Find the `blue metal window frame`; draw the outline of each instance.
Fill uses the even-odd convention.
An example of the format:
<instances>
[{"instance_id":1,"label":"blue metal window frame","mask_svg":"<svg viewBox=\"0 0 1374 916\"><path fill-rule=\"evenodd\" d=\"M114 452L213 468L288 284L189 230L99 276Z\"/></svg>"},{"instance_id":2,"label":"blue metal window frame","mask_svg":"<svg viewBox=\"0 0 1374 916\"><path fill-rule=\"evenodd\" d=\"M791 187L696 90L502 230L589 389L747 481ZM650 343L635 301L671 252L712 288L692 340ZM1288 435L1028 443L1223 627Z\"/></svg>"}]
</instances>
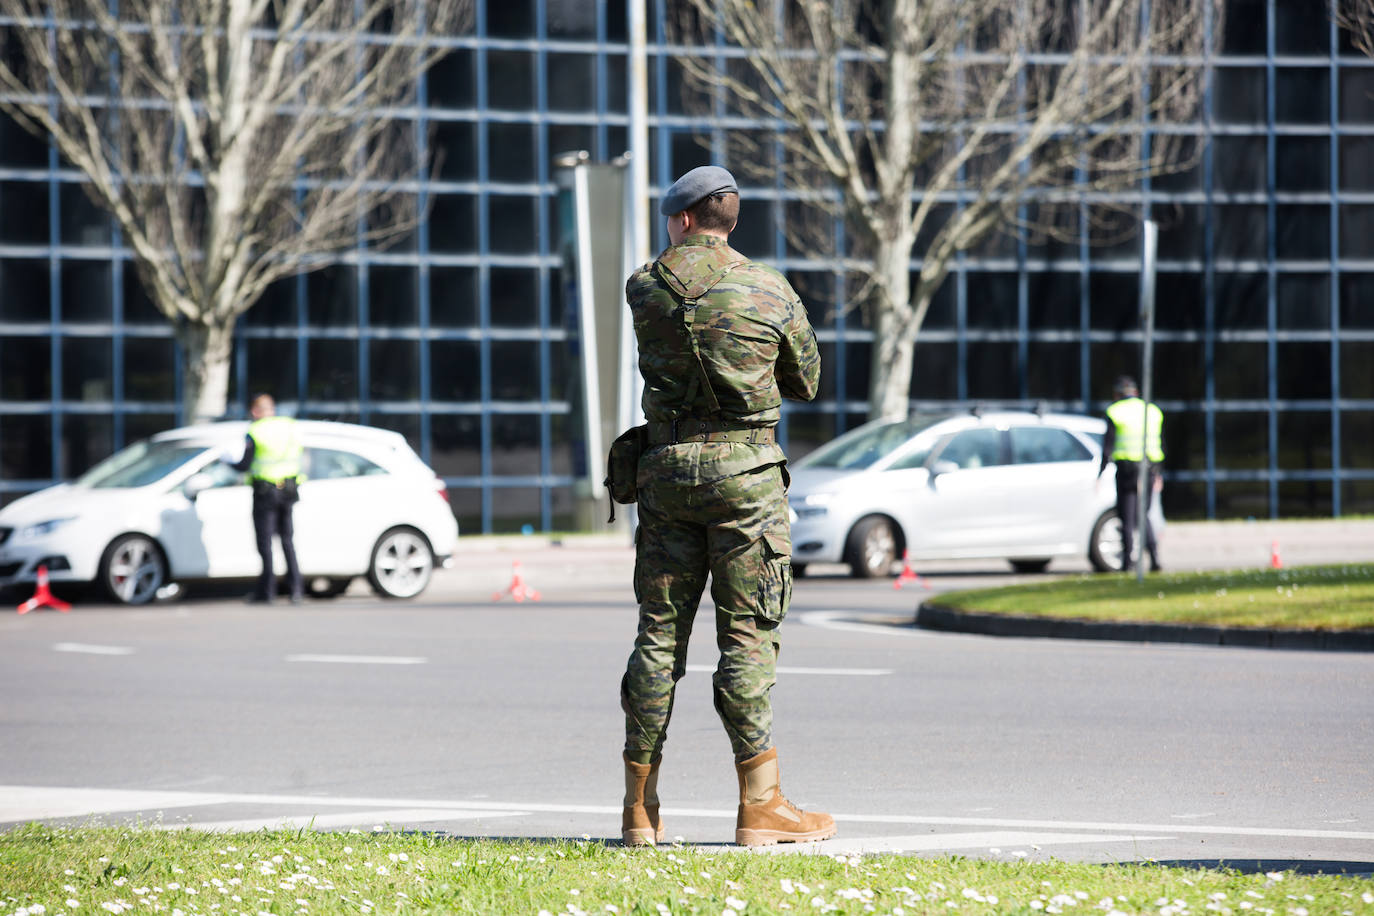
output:
<instances>
[{"instance_id":1,"label":"blue metal window frame","mask_svg":"<svg viewBox=\"0 0 1374 916\"><path fill-rule=\"evenodd\" d=\"M444 192L472 195L477 205L476 250L463 254L433 253L428 223L420 226L414 252L378 252L361 245L342 259L354 268L359 312L355 326L311 326L307 278L295 279L296 320L292 327L238 326L233 367L242 405L247 378L246 341L294 336L299 397L308 397L310 341L343 338L358 348L357 399L321 405L324 412L356 412L364 421L416 416L421 457L433 460L433 419L453 415L476 417L481 429L478 473L444 478L449 488L477 493L482 533L513 526L499 509L505 492L537 490L537 509L527 523L546 531L558 524L560 491L572 491L573 476L556 472L558 418L570 416L572 405L553 396L552 374L567 333L553 322L558 263L549 129L562 123L588 127L597 160L610 160L613 131L628 124L623 100L610 84L611 61L627 54L627 44L610 40L606 4L596 4L594 35L585 39L552 38L544 5L536 2L531 39L489 37L485 4L475 4L475 32L451 43L473 54L476 99L471 109L432 108L427 83L422 83L418 131L442 120L469 122L476 130L476 178L466 182L418 176L422 200ZM1158 330L1158 341L1201 344L1205 389L1189 399L1160 402L1166 411L1194 411L1202 415L1204 453L1199 470L1170 470L1169 480L1200 486L1202 515L1217 517L1219 484L1263 481L1270 517L1280 514L1285 482L1313 480L1331 487L1331 514L1342 514L1348 484L1374 481L1374 468L1347 466L1341 448L1344 412L1374 410L1374 400L1349 398L1342 390L1341 343L1374 341L1374 330L1341 327L1340 280L1349 271L1374 272L1374 259L1342 257L1340 206L1374 204L1374 193L1341 190L1340 143L1344 136L1374 136L1374 124L1341 123L1341 77L1356 68L1374 74L1374 61L1340 55L1337 27L1328 23L1329 47L1324 55L1280 55L1276 45L1276 0L1266 0L1266 44L1262 54L1212 56L1203 65L1214 72L1231 67L1262 68L1266 97L1262 124L1219 124L1215 89L1207 90L1201 119L1186 128L1202 141L1201 188L1175 192L1145 185L1140 194L1149 204L1186 203L1202 208L1202 247L1195 257L1163 262L1161 267L1202 277L1204 315L1199 330ZM182 397L179 375L169 398L131 401L125 389L126 345L131 338L171 338L170 326L128 325L123 278L132 265L116 226L108 245L73 245L62 242L61 192L81 176L63 168L51 143L44 167L15 169L0 161L0 180L45 185L49 223L46 245L0 244L0 256L45 260L50 283L46 321L0 325L0 333L43 340L51 367L52 388L42 401L0 400L0 416L50 415L51 475L35 479L0 478L0 499L56 482L63 464L63 420L70 416L109 416L115 448L127 444L130 417L174 415ZM997 404L1031 408L1028 356L1036 342L1074 343L1078 347L1076 398L1049 402L1051 408L1097 412L1105 403L1104 392L1092 390L1093 350L1099 344L1139 344L1139 333L1095 330L1092 277L1096 273L1131 274L1139 268L1134 258L1101 253L1082 240L1072 260L1044 261L1021 240L1009 258L961 252L951 272L954 324L922 331L920 343L954 346L957 358L955 399L912 399L912 409L961 409L969 405L970 345L998 342L1014 345L1018 360L1015 388ZM781 269L829 273L834 280L828 320L816 330L832 356L833 397L789 410L823 416L823 427L840 433L866 410L867 391L851 390L846 364L873 336L846 312L840 265L790 255L779 227L768 256ZM654 0L656 31L650 37L652 182L656 191L671 183L673 136L700 131L699 121L673 114L668 85L669 62L676 52L664 33L667 0ZM110 322L64 322L61 311L64 263L108 258L112 288ZM370 343L389 339L415 340L419 354L419 393L416 401L387 401L371 397ZM109 337L112 347L110 398L86 401L63 389L63 340L76 337ZM1325 124L1288 126L1278 120L1276 83L1284 66L1324 67L1329 77ZM371 267L402 264L417 271L416 326L384 329L369 322ZM1212 138L1224 135L1264 136L1268 153L1263 192L1245 193L1219 189ZM1301 135L1328 136L1328 187L1318 192L1280 191L1275 151L1280 137ZM1330 353L1330 398L1307 400L1283 399L1277 379L1283 343L1325 343ZM1264 343L1267 380L1262 399L1219 399L1213 367L1218 348L1232 342ZM1291 272L1329 277L1329 328L1296 330L1282 327L1278 307L1278 281ZM1289 413L1329 415L1332 444L1330 466L1299 469L1282 467L1279 419ZM1242 263L1218 255L1216 208L1233 202L1265 205L1265 258ZM441 267L472 267L477 273L477 324L465 328L434 327L430 272ZM478 397L470 401L447 400L434 388L430 345L438 340L475 342L481 363ZM1331 250L1323 260L1301 261L1283 257L1276 229L1282 205L1326 206ZM1264 414L1269 452L1264 469L1226 468L1217 448L1217 418L1242 410ZM549 110L549 54L564 52L593 55L597 83L589 110L570 113ZM536 98L529 110L491 110L488 53L504 49L532 53ZM1043 271L1073 276L1080 294L1076 330L1032 328L1030 273ZM1266 283L1264 329L1246 330L1221 327L1216 306L1220 274L1262 274ZM488 128L497 122L532 125L536 168L525 183L494 183ZM495 398L492 375L493 345L502 341L532 342L540 380L533 398L512 401ZM1016 273L1015 327L984 329L970 319L969 279L984 271ZM535 417L538 433L538 469L532 474L503 475L493 441L494 420L509 413ZM492 270L511 267L535 274L535 324L515 328L492 323ZM537 236L523 254L492 251L491 198L508 193L532 198ZM748 194L767 201L780 228L790 194L779 174L768 187L748 188ZM721 115L707 131L719 156L728 130L752 124ZM667 244L662 224L654 218L653 245ZM842 243L845 229L837 222L834 236ZM720 60L726 49L719 43L711 50ZM305 413L321 412L305 400Z\"/></svg>"}]
</instances>

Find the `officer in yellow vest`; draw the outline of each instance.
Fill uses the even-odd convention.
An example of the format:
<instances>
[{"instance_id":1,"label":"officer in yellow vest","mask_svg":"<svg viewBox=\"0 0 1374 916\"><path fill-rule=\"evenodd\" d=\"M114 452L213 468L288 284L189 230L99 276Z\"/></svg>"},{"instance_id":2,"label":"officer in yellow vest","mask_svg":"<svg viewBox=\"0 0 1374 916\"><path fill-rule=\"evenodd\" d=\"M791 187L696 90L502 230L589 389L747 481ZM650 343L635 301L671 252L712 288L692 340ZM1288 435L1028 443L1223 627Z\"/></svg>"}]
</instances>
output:
<instances>
[{"instance_id":1,"label":"officer in yellow vest","mask_svg":"<svg viewBox=\"0 0 1374 916\"><path fill-rule=\"evenodd\" d=\"M273 561L272 541L274 536L279 538L286 563L291 604L302 602L303 582L294 550L292 508L298 498L297 483L300 478L303 447L299 427L293 418L276 415L274 398L263 392L253 398L249 409L253 420L248 429L243 457L232 467L248 472L253 491L252 515L262 568L255 590L248 598L249 603L271 603L276 594L276 576Z\"/></svg>"},{"instance_id":2,"label":"officer in yellow vest","mask_svg":"<svg viewBox=\"0 0 1374 916\"><path fill-rule=\"evenodd\" d=\"M1148 555L1151 571L1160 571L1155 533L1148 517L1154 490L1160 481L1159 466L1165 458L1162 449L1163 412L1153 403L1147 405L1140 397L1135 379L1124 375L1115 382L1114 393L1117 400L1106 409L1107 429L1104 440L1099 478L1110 460L1116 465L1117 511L1122 524L1123 544L1122 571L1131 570L1135 533L1139 525L1138 482L1142 471L1150 475L1146 488L1146 521L1145 550Z\"/></svg>"}]
</instances>

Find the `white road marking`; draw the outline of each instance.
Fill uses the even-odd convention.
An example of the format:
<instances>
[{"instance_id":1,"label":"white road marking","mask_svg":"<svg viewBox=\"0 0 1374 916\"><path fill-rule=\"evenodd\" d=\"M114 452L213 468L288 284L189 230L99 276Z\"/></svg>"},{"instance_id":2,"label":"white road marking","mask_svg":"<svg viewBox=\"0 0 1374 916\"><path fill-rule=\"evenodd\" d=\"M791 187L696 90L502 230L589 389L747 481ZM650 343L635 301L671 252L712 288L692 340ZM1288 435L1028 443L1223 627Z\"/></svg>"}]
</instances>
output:
<instances>
[{"instance_id":1,"label":"white road marking","mask_svg":"<svg viewBox=\"0 0 1374 916\"><path fill-rule=\"evenodd\" d=\"M921 824L960 826L1005 826L1036 829L1087 830L1175 834L1184 833L1209 835L1266 836L1335 839L1374 840L1374 832L1316 830L1304 828L1282 828L1188 825L1173 824L1169 825L1152 824L1039 820L1007 818L975 818L930 816L834 814L835 819L872 823Z\"/></svg>"},{"instance_id":2,"label":"white road marking","mask_svg":"<svg viewBox=\"0 0 1374 916\"><path fill-rule=\"evenodd\" d=\"M1215 812L1207 812L1203 813L1183 813L1169 815L1173 818L1180 819L1198 819L1215 816Z\"/></svg>"},{"instance_id":3,"label":"white road marking","mask_svg":"<svg viewBox=\"0 0 1374 916\"><path fill-rule=\"evenodd\" d=\"M117 656L124 656L134 654L135 650L131 647L112 646L63 642L54 645L53 650L57 652Z\"/></svg>"},{"instance_id":4,"label":"white road marking","mask_svg":"<svg viewBox=\"0 0 1374 916\"><path fill-rule=\"evenodd\" d=\"M43 819L65 818L119 811L141 811L217 804L227 801L231 797L207 793L148 790L3 786L0 790L0 821L15 822Z\"/></svg>"},{"instance_id":5,"label":"white road marking","mask_svg":"<svg viewBox=\"0 0 1374 916\"><path fill-rule=\"evenodd\" d=\"M893 674L893 669L861 668L835 668L778 666L775 672L779 674L804 675L862 676L881 676ZM686 671L713 673L716 667L707 665L688 665Z\"/></svg>"},{"instance_id":6,"label":"white road marking","mask_svg":"<svg viewBox=\"0 0 1374 916\"><path fill-rule=\"evenodd\" d=\"M332 655L327 654L295 654L284 657L287 662L312 663L359 664L392 665L418 665L427 663L427 659L423 657L407 656Z\"/></svg>"},{"instance_id":7,"label":"white road marking","mask_svg":"<svg viewBox=\"0 0 1374 916\"><path fill-rule=\"evenodd\" d=\"M849 631L875 635L924 638L932 638L938 636L958 636L966 634L939 633L935 631L917 629L913 626L898 626L882 623L865 623L853 619L853 612L837 611L809 611L796 614L797 619L804 625L838 631ZM915 612L913 608L912 617L914 621Z\"/></svg>"},{"instance_id":8,"label":"white road marking","mask_svg":"<svg viewBox=\"0 0 1374 916\"><path fill-rule=\"evenodd\" d=\"M165 824L162 828L177 830L185 829L209 832L247 832L285 828L312 828L317 829L366 825L370 827L386 825L395 826L424 822L502 818L526 815L524 811L459 810L424 808L363 811L322 815L315 814L201 822L190 821L173 825Z\"/></svg>"},{"instance_id":9,"label":"white road marking","mask_svg":"<svg viewBox=\"0 0 1374 916\"><path fill-rule=\"evenodd\" d=\"M896 836L852 838L842 836L819 843L805 844L809 849L784 845L762 847L757 851L774 852L809 851L819 854L830 855L843 853L904 852L921 852L966 849L988 849L993 847L1028 848L1035 846L1070 844L1135 842L1169 839L1161 836L1132 836L1089 833L1036 833L1005 831L989 831L968 833L944 833Z\"/></svg>"},{"instance_id":10,"label":"white road marking","mask_svg":"<svg viewBox=\"0 0 1374 916\"><path fill-rule=\"evenodd\" d=\"M131 811L154 811L163 809L228 804L251 804L299 807L331 807L509 812L530 813L620 814L620 805L559 804L362 797L334 797L248 793L205 793L0 785L0 823ZM836 821L860 824L899 824L968 827L1011 828L1015 830L1097 832L1138 836L1144 834L1188 834L1359 840L1374 841L1374 832L1286 827L1128 823L880 814L834 813ZM733 807L721 809L663 808L664 816L712 819L734 819L738 811Z\"/></svg>"}]
</instances>

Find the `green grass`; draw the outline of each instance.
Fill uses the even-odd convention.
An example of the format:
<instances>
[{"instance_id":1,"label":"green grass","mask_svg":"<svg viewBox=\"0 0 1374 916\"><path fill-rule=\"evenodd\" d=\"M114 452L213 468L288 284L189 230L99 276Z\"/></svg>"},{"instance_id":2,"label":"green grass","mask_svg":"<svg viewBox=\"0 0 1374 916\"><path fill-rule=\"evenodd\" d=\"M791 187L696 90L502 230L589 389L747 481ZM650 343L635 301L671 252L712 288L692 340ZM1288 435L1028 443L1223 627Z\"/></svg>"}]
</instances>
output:
<instances>
[{"instance_id":1,"label":"green grass","mask_svg":"<svg viewBox=\"0 0 1374 916\"><path fill-rule=\"evenodd\" d=\"M1271 627L1310 630L1345 630L1374 628L1374 563L1278 569L1149 574L1139 584L1134 574L1087 575L1028 585L940 594L937 604L968 611L1107 621L1128 621L1244 627Z\"/></svg>"},{"instance_id":2,"label":"green grass","mask_svg":"<svg viewBox=\"0 0 1374 916\"><path fill-rule=\"evenodd\" d=\"M902 916L923 913L1145 913L1168 916L1213 912L1295 916L1374 914L1374 881L1350 877L1169 868L1146 864L1092 865L1033 860L1039 853L1008 849L999 859L701 853L680 846L636 851L594 842L511 842L444 838L422 834L280 831L233 835L103 827L67 829L30 825L0 835L0 916L77 916L118 912L230 916L401 913L488 914L708 914L719 915L874 913Z\"/></svg>"}]
</instances>

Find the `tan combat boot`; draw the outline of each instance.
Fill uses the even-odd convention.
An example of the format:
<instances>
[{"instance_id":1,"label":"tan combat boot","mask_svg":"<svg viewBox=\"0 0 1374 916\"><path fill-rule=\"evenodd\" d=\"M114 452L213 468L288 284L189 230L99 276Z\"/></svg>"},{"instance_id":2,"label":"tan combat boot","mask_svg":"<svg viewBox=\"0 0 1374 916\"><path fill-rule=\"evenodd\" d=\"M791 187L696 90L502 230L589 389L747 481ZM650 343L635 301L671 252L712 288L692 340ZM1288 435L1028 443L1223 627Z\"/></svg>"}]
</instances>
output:
<instances>
[{"instance_id":1,"label":"tan combat boot","mask_svg":"<svg viewBox=\"0 0 1374 916\"><path fill-rule=\"evenodd\" d=\"M653 846L664 839L665 834L659 815L659 801L656 791L661 757L648 764L638 764L625 757L625 793L622 820L622 835L625 846Z\"/></svg>"},{"instance_id":2,"label":"tan combat boot","mask_svg":"<svg viewBox=\"0 0 1374 916\"><path fill-rule=\"evenodd\" d=\"M784 842L823 840L835 835L836 827L832 817L826 813L801 811L781 794L776 748L774 748L736 765L740 790L736 835L736 844L743 846L764 846Z\"/></svg>"}]
</instances>

